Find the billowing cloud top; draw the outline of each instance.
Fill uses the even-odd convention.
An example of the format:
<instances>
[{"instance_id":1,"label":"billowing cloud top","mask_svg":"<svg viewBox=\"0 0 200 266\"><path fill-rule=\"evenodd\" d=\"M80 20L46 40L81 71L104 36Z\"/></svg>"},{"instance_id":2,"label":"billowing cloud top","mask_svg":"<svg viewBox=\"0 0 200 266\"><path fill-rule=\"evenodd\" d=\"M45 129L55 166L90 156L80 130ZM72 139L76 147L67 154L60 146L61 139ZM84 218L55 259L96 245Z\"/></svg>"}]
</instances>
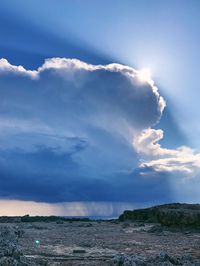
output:
<instances>
[{"instance_id":1,"label":"billowing cloud top","mask_svg":"<svg viewBox=\"0 0 200 266\"><path fill-rule=\"evenodd\" d=\"M141 128L145 128L154 124L159 120L165 105L163 98L159 94L156 87L151 82L141 83L137 77L137 71L130 67L118 64L100 65L91 65L76 59L56 58L46 60L42 67L39 67L37 71L30 71L26 70L21 66L14 66L8 63L6 59L0 59L0 74L6 77L14 79L18 82L24 84L19 88L14 88L20 93L33 93L24 88L26 82L32 86L37 88L32 96L35 98L40 94L44 96L50 96L54 93L58 95L53 100L56 105L59 100L66 110L73 107L76 114L81 107L83 112L79 113L78 116L82 116L87 115L92 116L92 114L101 116L101 114L106 112L109 118L110 111L120 119L122 114L124 122L126 121L131 125ZM62 102L60 98L65 97L68 103ZM47 103L52 104L49 97ZM93 108L93 112L90 112L89 108ZM45 99L41 99L41 101L45 102ZM73 100L73 105L71 105L71 100ZM34 101L31 106L34 107ZM70 107L67 106L70 102Z\"/></svg>"},{"instance_id":2,"label":"billowing cloud top","mask_svg":"<svg viewBox=\"0 0 200 266\"><path fill-rule=\"evenodd\" d=\"M76 59L56 58L46 59L44 64L35 71L27 70L21 66L13 66L5 59L0 59L0 175L1 181L0 196L8 198L50 202L77 201L131 201L138 202L142 200L169 199L168 186L165 179L157 181L159 185L163 187L162 191L158 191L154 182L147 181L141 172L147 174L150 168L152 177L156 172L171 171L170 159L173 160L173 170L181 169L177 163L182 155L188 152L187 148L176 150L163 149L157 142L163 137L162 131L150 128L158 122L162 114L165 104L152 80L142 81L138 78L138 71L130 67L118 64L100 65L91 65ZM191 152L188 158L198 161L197 155ZM149 159L144 163L139 163L144 154ZM183 171L185 171L185 165L181 164Z\"/></svg>"}]
</instances>

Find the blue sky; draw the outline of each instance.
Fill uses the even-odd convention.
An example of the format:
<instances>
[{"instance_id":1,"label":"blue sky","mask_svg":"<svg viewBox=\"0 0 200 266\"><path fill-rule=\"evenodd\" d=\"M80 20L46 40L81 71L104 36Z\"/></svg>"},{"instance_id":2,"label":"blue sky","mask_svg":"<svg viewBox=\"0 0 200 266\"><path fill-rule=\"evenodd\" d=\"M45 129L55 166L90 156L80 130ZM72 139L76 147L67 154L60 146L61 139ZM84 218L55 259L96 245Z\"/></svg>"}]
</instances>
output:
<instances>
[{"instance_id":1,"label":"blue sky","mask_svg":"<svg viewBox=\"0 0 200 266\"><path fill-rule=\"evenodd\" d=\"M126 207L145 206L158 203L177 201L199 202L200 174L200 146L198 137L200 132L198 107L199 91L198 79L200 66L198 46L200 39L199 1L155 1L111 1L50 1L0 0L0 58L4 58L0 63L0 93L1 97L0 120L1 131L0 136L0 196L2 200L15 201L19 204L47 204L53 213L71 212L67 205L77 201L78 211L87 209L86 214L93 214L96 205L103 214L114 215ZM144 68L150 69L152 79L143 81L139 79L139 70ZM120 65L108 65L116 62ZM70 58L78 59L71 62Z\"/></svg>"}]
</instances>

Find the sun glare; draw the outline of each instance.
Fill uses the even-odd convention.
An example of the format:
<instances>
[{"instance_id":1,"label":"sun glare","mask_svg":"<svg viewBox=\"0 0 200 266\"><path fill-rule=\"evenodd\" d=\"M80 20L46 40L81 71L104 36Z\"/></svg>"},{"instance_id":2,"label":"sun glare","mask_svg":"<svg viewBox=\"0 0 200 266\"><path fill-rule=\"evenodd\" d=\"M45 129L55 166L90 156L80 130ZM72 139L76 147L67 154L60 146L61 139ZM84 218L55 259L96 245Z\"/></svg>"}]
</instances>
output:
<instances>
[{"instance_id":1,"label":"sun glare","mask_svg":"<svg viewBox=\"0 0 200 266\"><path fill-rule=\"evenodd\" d=\"M146 68L139 70L137 74L138 79L142 82L149 82L151 79L151 74L150 69Z\"/></svg>"}]
</instances>

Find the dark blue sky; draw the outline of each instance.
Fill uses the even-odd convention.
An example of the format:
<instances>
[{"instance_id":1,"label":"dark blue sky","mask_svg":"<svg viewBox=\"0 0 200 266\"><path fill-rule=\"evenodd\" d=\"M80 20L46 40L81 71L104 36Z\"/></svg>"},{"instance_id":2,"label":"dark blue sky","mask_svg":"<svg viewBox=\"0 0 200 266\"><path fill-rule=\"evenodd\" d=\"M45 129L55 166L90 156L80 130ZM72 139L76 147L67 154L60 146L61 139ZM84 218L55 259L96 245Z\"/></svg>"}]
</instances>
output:
<instances>
[{"instance_id":1,"label":"dark blue sky","mask_svg":"<svg viewBox=\"0 0 200 266\"><path fill-rule=\"evenodd\" d=\"M198 80L199 62L200 21L198 17L200 6L199 1L143 1L55 1L0 0L0 58L6 58L0 62L0 184L0 197L4 199L52 203L75 202L124 202L147 205L153 203L175 201L200 201L198 194L200 161L199 148ZM151 79L141 80L139 69L148 68L159 92ZM82 61L72 61L58 58L74 58ZM98 65L107 65L113 63L124 64L103 67ZM52 58L44 64L45 58ZM160 96L165 98L166 105ZM24 68L16 68L19 64Z\"/></svg>"}]
</instances>

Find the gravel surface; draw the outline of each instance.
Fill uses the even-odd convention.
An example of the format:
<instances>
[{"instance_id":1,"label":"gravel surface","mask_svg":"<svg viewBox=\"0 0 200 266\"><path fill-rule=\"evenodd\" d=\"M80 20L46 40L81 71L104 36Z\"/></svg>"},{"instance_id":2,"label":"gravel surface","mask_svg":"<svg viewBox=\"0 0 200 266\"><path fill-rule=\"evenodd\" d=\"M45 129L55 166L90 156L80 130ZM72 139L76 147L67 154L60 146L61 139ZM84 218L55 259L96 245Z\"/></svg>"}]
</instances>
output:
<instances>
[{"instance_id":1,"label":"gravel surface","mask_svg":"<svg viewBox=\"0 0 200 266\"><path fill-rule=\"evenodd\" d=\"M131 223L99 222L65 222L61 224L40 222L42 223L9 223L0 225L0 246L1 244L0 265L4 266L8 265L56 265L91 265L95 266L102 265L156 265L193 265L200 266L200 233L187 231L183 232L173 232L162 230L156 225L135 224Z\"/></svg>"}]
</instances>

